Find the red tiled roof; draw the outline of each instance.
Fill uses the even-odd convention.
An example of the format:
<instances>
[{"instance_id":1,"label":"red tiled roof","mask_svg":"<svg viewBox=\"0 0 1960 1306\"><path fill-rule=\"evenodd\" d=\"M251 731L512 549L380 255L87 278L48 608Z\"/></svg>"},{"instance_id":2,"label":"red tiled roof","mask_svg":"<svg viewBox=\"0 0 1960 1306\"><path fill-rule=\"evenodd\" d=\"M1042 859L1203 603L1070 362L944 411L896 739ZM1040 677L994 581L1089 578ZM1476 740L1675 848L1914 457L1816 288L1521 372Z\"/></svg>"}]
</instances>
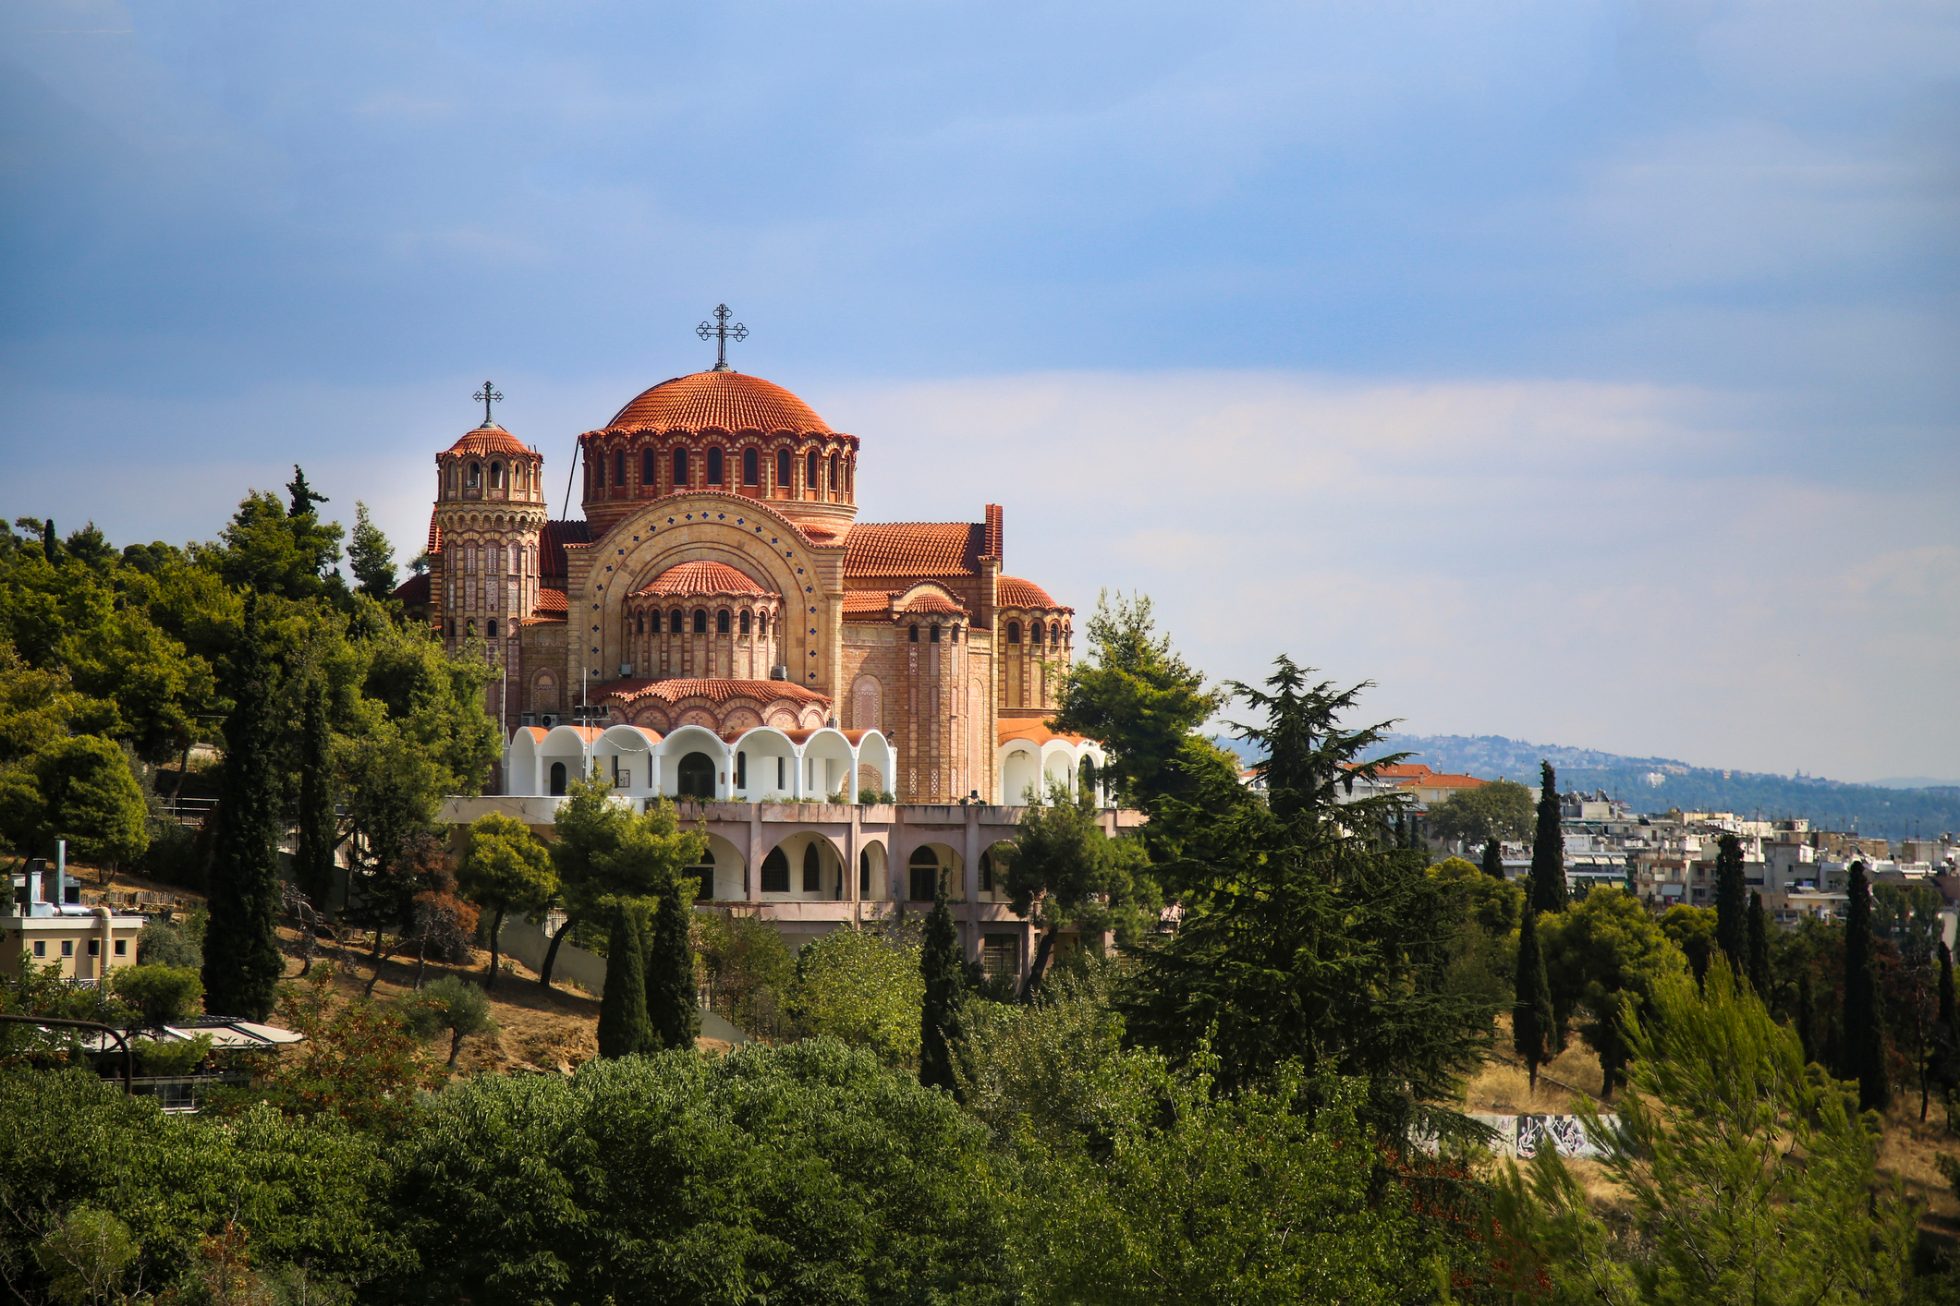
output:
<instances>
[{"instance_id":1,"label":"red tiled roof","mask_svg":"<svg viewBox=\"0 0 1960 1306\"><path fill-rule=\"evenodd\" d=\"M898 610L909 613L918 613L963 615L967 612L964 606L942 594L928 591L918 594L902 603Z\"/></svg>"},{"instance_id":2,"label":"red tiled roof","mask_svg":"<svg viewBox=\"0 0 1960 1306\"><path fill-rule=\"evenodd\" d=\"M443 533L433 513L429 525L425 551L432 556L441 552Z\"/></svg>"},{"instance_id":3,"label":"red tiled roof","mask_svg":"<svg viewBox=\"0 0 1960 1306\"><path fill-rule=\"evenodd\" d=\"M1377 778L1390 780L1425 777L1433 773L1429 765L1418 763L1395 763L1378 767L1375 773Z\"/></svg>"},{"instance_id":4,"label":"red tiled roof","mask_svg":"<svg viewBox=\"0 0 1960 1306\"><path fill-rule=\"evenodd\" d=\"M555 578L562 582L567 573L565 549L568 544L584 544L590 542L590 524L583 520L547 521L540 535L539 568L541 578L550 579Z\"/></svg>"},{"instance_id":5,"label":"red tiled roof","mask_svg":"<svg viewBox=\"0 0 1960 1306\"><path fill-rule=\"evenodd\" d=\"M829 434L832 430L810 406L788 390L763 379L731 371L704 371L668 380L641 393L622 408L607 425L611 428L700 431L706 430L775 432L785 431L803 434Z\"/></svg>"},{"instance_id":6,"label":"red tiled roof","mask_svg":"<svg viewBox=\"0 0 1960 1306\"><path fill-rule=\"evenodd\" d=\"M393 598L408 608L423 607L430 602L430 576L425 572L413 574L392 592Z\"/></svg>"},{"instance_id":7,"label":"red tiled roof","mask_svg":"<svg viewBox=\"0 0 1960 1306\"><path fill-rule=\"evenodd\" d=\"M534 611L535 615L560 614L568 614L568 601L566 592L561 589L540 587Z\"/></svg>"},{"instance_id":8,"label":"red tiled roof","mask_svg":"<svg viewBox=\"0 0 1960 1306\"><path fill-rule=\"evenodd\" d=\"M859 523L852 526L846 538L845 576L855 578L953 576L978 575L978 562L984 551L986 530L983 523L950 523Z\"/></svg>"},{"instance_id":9,"label":"red tiled roof","mask_svg":"<svg viewBox=\"0 0 1960 1306\"><path fill-rule=\"evenodd\" d=\"M997 583L996 600L999 607L1010 608L1073 611L1056 602L1043 588L1033 582L1016 577L1000 576Z\"/></svg>"},{"instance_id":10,"label":"red tiled roof","mask_svg":"<svg viewBox=\"0 0 1960 1306\"><path fill-rule=\"evenodd\" d=\"M1484 786L1487 782L1479 778L1466 775L1441 773L1432 773L1403 779L1400 787L1406 788L1465 789L1472 789Z\"/></svg>"},{"instance_id":11,"label":"red tiled roof","mask_svg":"<svg viewBox=\"0 0 1960 1306\"><path fill-rule=\"evenodd\" d=\"M997 725L997 743L1003 745L1011 741L1024 740L1038 744L1056 740L1079 744L1088 742L1085 736L1054 731L1044 720L1000 720Z\"/></svg>"},{"instance_id":12,"label":"red tiled roof","mask_svg":"<svg viewBox=\"0 0 1960 1306\"><path fill-rule=\"evenodd\" d=\"M845 591L842 601L842 611L847 618L857 616L889 616L891 612L891 602L896 592L880 590Z\"/></svg>"},{"instance_id":13,"label":"red tiled roof","mask_svg":"<svg viewBox=\"0 0 1960 1306\"><path fill-rule=\"evenodd\" d=\"M607 682L592 689L594 697L630 702L656 697L672 704L690 698L705 698L718 704L741 698L763 703L786 700L799 703L831 703L828 696L787 681L683 678L658 679L630 678Z\"/></svg>"},{"instance_id":14,"label":"red tiled roof","mask_svg":"<svg viewBox=\"0 0 1960 1306\"><path fill-rule=\"evenodd\" d=\"M446 452L454 454L535 456L535 451L527 447L506 429L496 423L487 423L464 434Z\"/></svg>"},{"instance_id":15,"label":"red tiled roof","mask_svg":"<svg viewBox=\"0 0 1960 1306\"><path fill-rule=\"evenodd\" d=\"M691 596L722 595L762 596L771 593L735 567L712 561L693 561L679 564L659 574L655 579L636 591L636 595Z\"/></svg>"}]
</instances>

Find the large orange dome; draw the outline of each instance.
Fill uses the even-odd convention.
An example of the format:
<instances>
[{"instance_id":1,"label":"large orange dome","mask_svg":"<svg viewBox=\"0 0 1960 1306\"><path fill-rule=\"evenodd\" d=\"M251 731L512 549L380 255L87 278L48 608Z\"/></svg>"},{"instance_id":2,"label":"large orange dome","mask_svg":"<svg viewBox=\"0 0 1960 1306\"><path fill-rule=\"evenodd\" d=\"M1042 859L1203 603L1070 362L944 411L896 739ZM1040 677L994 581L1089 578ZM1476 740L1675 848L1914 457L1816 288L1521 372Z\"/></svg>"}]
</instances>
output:
<instances>
[{"instance_id":1,"label":"large orange dome","mask_svg":"<svg viewBox=\"0 0 1960 1306\"><path fill-rule=\"evenodd\" d=\"M829 434L832 430L808 404L786 389L766 380L737 372L707 370L672 379L647 389L622 408L607 428L700 431L706 430L775 432L786 431L801 434Z\"/></svg>"}]
</instances>

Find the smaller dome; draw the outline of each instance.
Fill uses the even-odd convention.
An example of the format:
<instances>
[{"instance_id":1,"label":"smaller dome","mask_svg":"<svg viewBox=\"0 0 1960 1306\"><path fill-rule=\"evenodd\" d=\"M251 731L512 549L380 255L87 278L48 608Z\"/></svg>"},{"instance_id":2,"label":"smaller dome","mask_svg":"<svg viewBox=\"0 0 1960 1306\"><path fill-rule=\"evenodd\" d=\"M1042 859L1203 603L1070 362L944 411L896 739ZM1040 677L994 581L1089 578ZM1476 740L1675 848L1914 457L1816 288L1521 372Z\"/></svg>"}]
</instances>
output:
<instances>
[{"instance_id":1,"label":"smaller dome","mask_svg":"<svg viewBox=\"0 0 1960 1306\"><path fill-rule=\"evenodd\" d=\"M1040 586L1025 579L1003 575L998 578L996 592L997 605L1004 608L1051 610L1061 610L1061 606Z\"/></svg>"},{"instance_id":2,"label":"smaller dome","mask_svg":"<svg viewBox=\"0 0 1960 1306\"><path fill-rule=\"evenodd\" d=\"M696 433L710 429L726 431L793 432L799 434L831 434L830 428L807 403L783 387L757 377L731 371L705 371L671 379L647 389L624 406L606 427L612 429L683 430Z\"/></svg>"},{"instance_id":3,"label":"smaller dome","mask_svg":"<svg viewBox=\"0 0 1960 1306\"><path fill-rule=\"evenodd\" d=\"M501 425L489 423L470 430L457 440L446 452L452 454L484 456L497 455L533 457L535 453Z\"/></svg>"},{"instance_id":4,"label":"smaller dome","mask_svg":"<svg viewBox=\"0 0 1960 1306\"><path fill-rule=\"evenodd\" d=\"M634 597L645 596L677 597L716 596L765 597L771 593L739 570L729 565L710 561L693 561L679 564L661 573L635 593Z\"/></svg>"}]
</instances>

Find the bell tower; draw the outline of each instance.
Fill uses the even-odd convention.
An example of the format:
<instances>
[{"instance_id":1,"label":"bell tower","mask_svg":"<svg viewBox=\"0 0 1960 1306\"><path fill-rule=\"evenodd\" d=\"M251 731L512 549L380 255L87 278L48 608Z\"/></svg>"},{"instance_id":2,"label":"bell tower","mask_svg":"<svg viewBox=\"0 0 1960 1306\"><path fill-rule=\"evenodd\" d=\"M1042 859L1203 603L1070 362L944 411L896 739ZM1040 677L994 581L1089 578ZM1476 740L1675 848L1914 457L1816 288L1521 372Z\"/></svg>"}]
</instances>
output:
<instances>
[{"instance_id":1,"label":"bell tower","mask_svg":"<svg viewBox=\"0 0 1960 1306\"><path fill-rule=\"evenodd\" d=\"M488 381L474 397L484 404L484 421L436 456L438 483L433 525L438 541L430 571L430 611L445 646L453 655L476 647L499 673L488 689L486 708L507 732L515 726L521 705L518 624L534 612L538 604L540 538L547 516L541 455L491 418L491 405L503 398Z\"/></svg>"}]
</instances>

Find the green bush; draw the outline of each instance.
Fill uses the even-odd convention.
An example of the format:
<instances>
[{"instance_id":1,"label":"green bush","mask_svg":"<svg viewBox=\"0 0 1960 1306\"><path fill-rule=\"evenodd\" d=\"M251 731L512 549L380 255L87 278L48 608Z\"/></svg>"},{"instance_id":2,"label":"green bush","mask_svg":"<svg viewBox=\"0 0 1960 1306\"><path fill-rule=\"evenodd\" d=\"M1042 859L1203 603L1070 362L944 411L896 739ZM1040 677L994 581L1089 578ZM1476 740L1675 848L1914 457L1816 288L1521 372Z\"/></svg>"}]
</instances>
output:
<instances>
[{"instance_id":1,"label":"green bush","mask_svg":"<svg viewBox=\"0 0 1960 1306\"><path fill-rule=\"evenodd\" d=\"M924 989L917 928L886 927L881 929L841 928L805 945L798 954L789 1014L803 1031L871 1049L887 1065L916 1065L919 1053Z\"/></svg>"},{"instance_id":2,"label":"green bush","mask_svg":"<svg viewBox=\"0 0 1960 1306\"><path fill-rule=\"evenodd\" d=\"M137 957L138 963L162 965L196 970L201 968L203 957L203 941L207 915L201 909L179 918L150 920L144 926L138 938Z\"/></svg>"},{"instance_id":3,"label":"green bush","mask_svg":"<svg viewBox=\"0 0 1960 1306\"><path fill-rule=\"evenodd\" d=\"M138 1018L144 1025L160 1025L189 1018L198 1012L204 990L199 972L186 967L157 964L140 964L110 973L110 986L113 993L136 1012Z\"/></svg>"},{"instance_id":4,"label":"green bush","mask_svg":"<svg viewBox=\"0 0 1960 1306\"><path fill-rule=\"evenodd\" d=\"M198 1035L188 1040L163 1040L144 1038L131 1040L131 1049L138 1073L150 1076L178 1076L188 1074L200 1065L209 1054L212 1043L210 1035Z\"/></svg>"}]
</instances>

